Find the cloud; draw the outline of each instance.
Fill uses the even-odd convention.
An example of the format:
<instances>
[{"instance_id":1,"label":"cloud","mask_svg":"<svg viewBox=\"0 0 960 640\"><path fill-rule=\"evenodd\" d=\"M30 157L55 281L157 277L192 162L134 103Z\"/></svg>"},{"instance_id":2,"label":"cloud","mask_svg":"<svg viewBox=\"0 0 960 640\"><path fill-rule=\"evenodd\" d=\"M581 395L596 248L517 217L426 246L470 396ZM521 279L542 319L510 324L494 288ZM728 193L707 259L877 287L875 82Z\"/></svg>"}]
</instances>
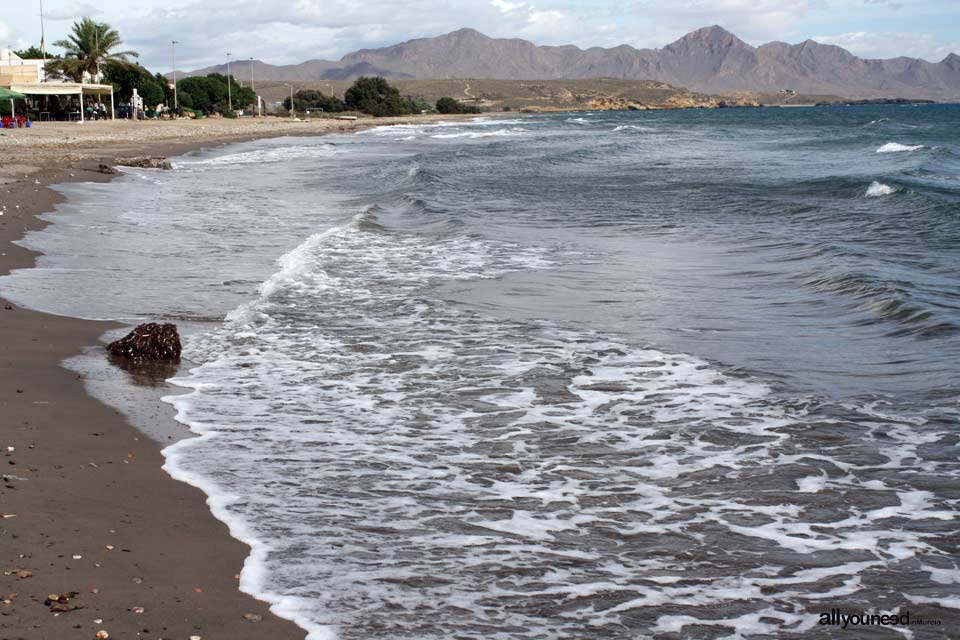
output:
<instances>
[{"instance_id":1,"label":"cloud","mask_svg":"<svg viewBox=\"0 0 960 640\"><path fill-rule=\"evenodd\" d=\"M717 24L735 33L745 40L756 43L782 39L796 32L796 26L807 15L826 6L826 0L680 0L668 3L660 0L646 0L635 4L636 10L657 16L658 21L674 29L677 36L701 26Z\"/></svg>"},{"instance_id":2,"label":"cloud","mask_svg":"<svg viewBox=\"0 0 960 640\"><path fill-rule=\"evenodd\" d=\"M504 0L491 0L491 5L504 14L508 14L518 9L521 9L526 6L526 2L511 3Z\"/></svg>"},{"instance_id":3,"label":"cloud","mask_svg":"<svg viewBox=\"0 0 960 640\"><path fill-rule=\"evenodd\" d=\"M933 62L939 62L951 52L960 51L960 42L943 42L931 33L881 32L861 32L827 35L812 37L818 42L840 46L863 58L890 58L900 56L920 58Z\"/></svg>"},{"instance_id":4,"label":"cloud","mask_svg":"<svg viewBox=\"0 0 960 640\"><path fill-rule=\"evenodd\" d=\"M91 17L100 14L101 10L89 4L76 2L65 6L45 12L44 13L45 18L53 21L68 20L73 20L85 17Z\"/></svg>"},{"instance_id":5,"label":"cloud","mask_svg":"<svg viewBox=\"0 0 960 640\"><path fill-rule=\"evenodd\" d=\"M717 23L754 45L773 40L802 41L813 31L841 33L827 39L869 55L935 55L946 46L927 34L915 41L901 33L885 47L852 37L867 17L894 14L891 5L904 0L407 0L400 11L396 0L293 0L278 3L261 0L231 0L228 9L211 11L208 0L146 0L147 9L117 0L96 0L101 13L86 0L60 0L66 4L50 14L67 21L85 14L96 15L118 29L127 46L142 53L141 60L150 68L169 69L171 40L178 40L177 59L179 68L196 68L224 62L227 50L243 60L251 56L274 64L289 64L317 58L334 59L359 48L377 48L416 38L436 36L463 27L471 27L493 37L522 37L539 44L574 44L582 47L627 45L656 48L665 46L693 29ZM911 15L956 15L955 0L927 0L921 5L910 5ZM26 16L0 16L13 30L11 38L40 31ZM62 37L67 25L60 21L48 24L47 41Z\"/></svg>"}]
</instances>

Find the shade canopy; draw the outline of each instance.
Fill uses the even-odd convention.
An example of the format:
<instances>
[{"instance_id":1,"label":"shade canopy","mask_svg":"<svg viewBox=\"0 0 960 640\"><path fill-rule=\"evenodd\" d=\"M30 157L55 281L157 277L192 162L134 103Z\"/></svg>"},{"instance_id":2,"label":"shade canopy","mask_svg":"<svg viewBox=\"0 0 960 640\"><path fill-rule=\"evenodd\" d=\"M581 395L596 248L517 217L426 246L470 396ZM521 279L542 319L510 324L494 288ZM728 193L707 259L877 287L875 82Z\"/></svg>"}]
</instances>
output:
<instances>
[{"instance_id":1,"label":"shade canopy","mask_svg":"<svg viewBox=\"0 0 960 640\"><path fill-rule=\"evenodd\" d=\"M11 85L11 89L23 94L36 95L90 95L111 94L114 86L110 85L80 83L58 82L46 82L44 83L15 83Z\"/></svg>"},{"instance_id":2,"label":"shade canopy","mask_svg":"<svg viewBox=\"0 0 960 640\"><path fill-rule=\"evenodd\" d=\"M26 95L13 90L2 87L0 87L0 100L26 99Z\"/></svg>"}]
</instances>

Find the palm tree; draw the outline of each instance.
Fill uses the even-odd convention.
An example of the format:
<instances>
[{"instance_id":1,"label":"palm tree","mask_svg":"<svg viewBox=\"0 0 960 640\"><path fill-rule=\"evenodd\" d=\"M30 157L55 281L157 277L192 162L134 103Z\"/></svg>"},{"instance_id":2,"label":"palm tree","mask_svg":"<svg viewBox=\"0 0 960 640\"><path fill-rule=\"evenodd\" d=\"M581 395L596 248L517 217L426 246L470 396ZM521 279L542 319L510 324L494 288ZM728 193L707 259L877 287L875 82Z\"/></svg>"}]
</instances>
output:
<instances>
[{"instance_id":1,"label":"palm tree","mask_svg":"<svg viewBox=\"0 0 960 640\"><path fill-rule=\"evenodd\" d=\"M76 82L82 82L84 73L92 77L98 77L102 64L115 64L126 65L131 64L129 58L140 56L136 51L113 51L121 45L119 33L107 24L94 21L87 16L72 25L72 33L65 39L54 42L54 45L65 49L64 59L51 61L47 67L50 72L67 77Z\"/></svg>"}]
</instances>

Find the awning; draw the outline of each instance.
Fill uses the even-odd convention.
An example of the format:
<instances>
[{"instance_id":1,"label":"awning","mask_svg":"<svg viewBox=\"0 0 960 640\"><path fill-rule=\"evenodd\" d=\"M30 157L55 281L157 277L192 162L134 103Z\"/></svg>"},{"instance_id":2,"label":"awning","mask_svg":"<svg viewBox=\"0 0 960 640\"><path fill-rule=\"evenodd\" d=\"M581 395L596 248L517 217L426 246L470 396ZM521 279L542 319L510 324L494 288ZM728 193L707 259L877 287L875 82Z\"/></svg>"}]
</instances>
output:
<instances>
[{"instance_id":1,"label":"awning","mask_svg":"<svg viewBox=\"0 0 960 640\"><path fill-rule=\"evenodd\" d=\"M0 86L0 100L4 100L25 99L26 95Z\"/></svg>"},{"instance_id":2,"label":"awning","mask_svg":"<svg viewBox=\"0 0 960 640\"><path fill-rule=\"evenodd\" d=\"M98 95L109 94L111 106L111 119L115 119L114 104L114 89L113 85L60 82L44 82L42 83L14 83L10 85L10 90L19 94L34 95ZM84 121L84 109L80 108L78 112L80 121Z\"/></svg>"},{"instance_id":3,"label":"awning","mask_svg":"<svg viewBox=\"0 0 960 640\"><path fill-rule=\"evenodd\" d=\"M43 83L17 83L11 84L10 89L23 94L36 95L96 95L113 93L113 85L78 83L56 82L45 82Z\"/></svg>"}]
</instances>

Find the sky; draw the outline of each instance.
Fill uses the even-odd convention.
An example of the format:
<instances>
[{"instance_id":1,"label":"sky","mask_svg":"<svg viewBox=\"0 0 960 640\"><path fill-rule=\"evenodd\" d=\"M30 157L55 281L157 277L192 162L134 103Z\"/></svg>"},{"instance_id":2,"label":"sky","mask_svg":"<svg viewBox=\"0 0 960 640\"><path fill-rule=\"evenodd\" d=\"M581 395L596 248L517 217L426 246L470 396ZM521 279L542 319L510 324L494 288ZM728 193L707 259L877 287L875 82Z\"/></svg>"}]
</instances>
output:
<instances>
[{"instance_id":1,"label":"sky","mask_svg":"<svg viewBox=\"0 0 960 640\"><path fill-rule=\"evenodd\" d=\"M842 46L861 57L880 58L907 56L938 62L951 52L960 53L960 0L408 0L404 2L381 0L231 0L228 4L205 0L141 0L45 0L44 9L47 47L67 34L73 21L85 15L110 24L119 31L126 47L141 53L140 62L155 72L171 69L171 41L176 39L176 68L187 70L224 62L229 52L232 60L258 59L273 64L292 64L311 59L336 59L356 49L384 46L419 37L430 37L468 26L494 37L521 37L539 44L574 44L580 47L630 45L639 48L659 48L700 27L718 23L754 46L774 39L794 43L809 39ZM19 48L40 43L40 0L19 0L15 10L0 13L0 46Z\"/></svg>"}]
</instances>

